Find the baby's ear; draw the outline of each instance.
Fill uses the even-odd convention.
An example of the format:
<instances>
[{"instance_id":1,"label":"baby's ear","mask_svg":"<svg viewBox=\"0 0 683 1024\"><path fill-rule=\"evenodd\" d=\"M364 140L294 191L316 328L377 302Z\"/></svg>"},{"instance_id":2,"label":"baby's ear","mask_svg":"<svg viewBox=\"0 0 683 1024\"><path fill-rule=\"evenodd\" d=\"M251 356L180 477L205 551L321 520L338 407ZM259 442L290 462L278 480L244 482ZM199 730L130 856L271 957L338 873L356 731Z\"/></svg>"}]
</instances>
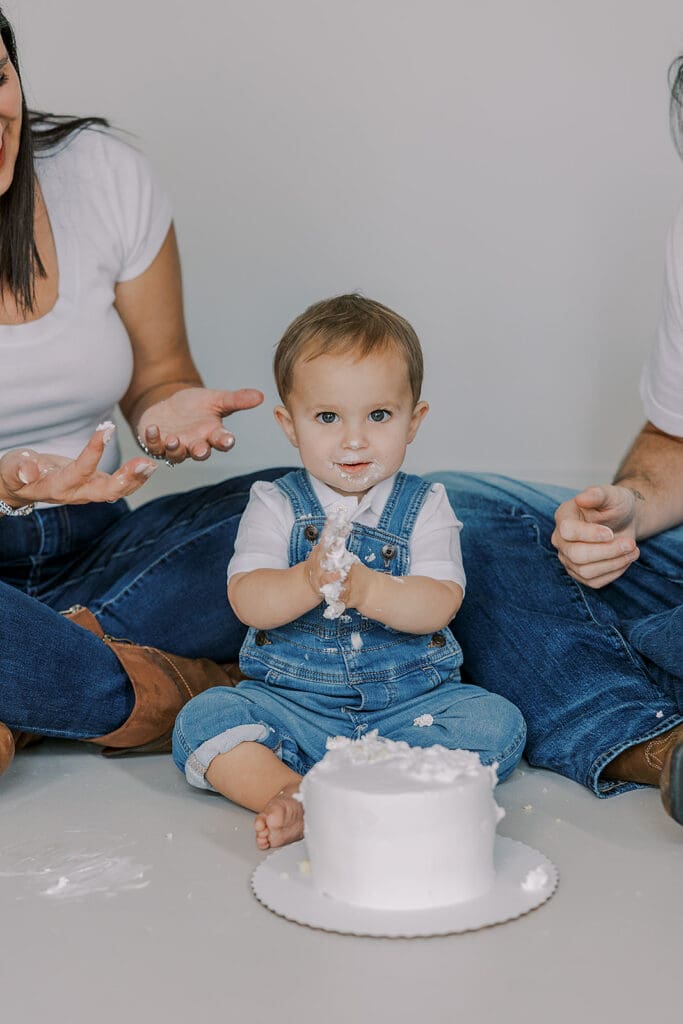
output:
<instances>
[{"instance_id":1,"label":"baby's ear","mask_svg":"<svg viewBox=\"0 0 683 1024\"><path fill-rule=\"evenodd\" d=\"M419 401L415 406L412 414L408 436L407 443L411 443L416 435L420 425L429 410L429 406L427 402L423 401Z\"/></svg>"},{"instance_id":2,"label":"baby's ear","mask_svg":"<svg viewBox=\"0 0 683 1024\"><path fill-rule=\"evenodd\" d=\"M283 406L276 406L274 409L274 415L279 425L290 442L294 447L299 448L298 441L294 425L292 418L287 409Z\"/></svg>"}]
</instances>

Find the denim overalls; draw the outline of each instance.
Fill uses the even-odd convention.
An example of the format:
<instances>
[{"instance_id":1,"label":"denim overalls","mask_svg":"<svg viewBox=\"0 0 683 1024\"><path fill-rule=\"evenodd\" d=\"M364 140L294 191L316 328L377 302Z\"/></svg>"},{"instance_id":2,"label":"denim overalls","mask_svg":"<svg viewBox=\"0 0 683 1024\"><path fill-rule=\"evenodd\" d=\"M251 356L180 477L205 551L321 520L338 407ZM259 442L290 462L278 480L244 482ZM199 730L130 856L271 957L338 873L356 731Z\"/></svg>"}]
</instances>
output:
<instances>
[{"instance_id":1,"label":"denim overalls","mask_svg":"<svg viewBox=\"0 0 683 1024\"><path fill-rule=\"evenodd\" d=\"M485 764L498 760L501 775L508 774L520 758L525 736L524 722L518 710L502 698L460 681L461 650L448 627L428 635L403 634L350 608L338 619L325 619L323 603L289 624L267 631L250 628L240 654L240 668L248 678L235 688L212 688L191 701L179 715L174 736L174 757L191 784L209 788L204 775L212 759L243 741L259 741L274 750L291 769L303 774L324 755L328 736L358 737L375 728L382 736L420 746L436 744L479 751ZM376 528L354 523L346 546L367 566L395 577L397 588L409 570L409 541L415 523L431 485L420 478L399 472ZM291 502L295 520L289 542L289 562L292 566L306 559L322 531L326 517L303 469L275 481Z\"/></svg>"}]
</instances>

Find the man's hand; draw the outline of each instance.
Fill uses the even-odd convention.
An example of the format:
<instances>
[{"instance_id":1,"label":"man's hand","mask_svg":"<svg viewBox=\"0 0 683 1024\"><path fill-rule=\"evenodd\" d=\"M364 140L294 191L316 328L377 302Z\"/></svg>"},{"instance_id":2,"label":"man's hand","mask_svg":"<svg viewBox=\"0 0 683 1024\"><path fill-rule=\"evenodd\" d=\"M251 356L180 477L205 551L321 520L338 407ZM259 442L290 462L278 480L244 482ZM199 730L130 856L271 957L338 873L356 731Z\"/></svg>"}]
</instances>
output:
<instances>
[{"instance_id":1,"label":"man's hand","mask_svg":"<svg viewBox=\"0 0 683 1024\"><path fill-rule=\"evenodd\" d=\"M632 562L639 557L640 552L636 544L636 503L638 499L634 491L620 485L597 485L588 488L559 506L555 513L556 527L550 540L558 551L559 560L574 579L592 588L601 588L621 576Z\"/></svg>"},{"instance_id":2,"label":"man's hand","mask_svg":"<svg viewBox=\"0 0 683 1024\"><path fill-rule=\"evenodd\" d=\"M137 425L137 436L153 457L165 459L173 463L179 463L188 458L200 461L210 458L211 450L228 451L234 446L235 436L225 429L222 420L233 412L253 408L263 401L263 393L254 389L242 389L235 391L222 391L199 387L191 387L178 390L167 398L157 402L145 410Z\"/></svg>"}]
</instances>

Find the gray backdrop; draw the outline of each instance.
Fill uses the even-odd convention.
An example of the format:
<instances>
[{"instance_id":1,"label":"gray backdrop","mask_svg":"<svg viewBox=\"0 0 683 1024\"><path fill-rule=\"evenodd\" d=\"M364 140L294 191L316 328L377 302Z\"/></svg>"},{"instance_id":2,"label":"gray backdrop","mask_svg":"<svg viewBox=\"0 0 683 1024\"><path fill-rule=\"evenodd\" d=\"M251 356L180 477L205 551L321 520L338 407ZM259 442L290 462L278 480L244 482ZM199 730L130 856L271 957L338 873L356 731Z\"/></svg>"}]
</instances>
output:
<instances>
[{"instance_id":1,"label":"gray backdrop","mask_svg":"<svg viewBox=\"0 0 683 1024\"><path fill-rule=\"evenodd\" d=\"M1 4L17 29L29 102L60 112L102 113L137 135L172 194L183 261L188 324L195 355L208 383L219 387L258 386L267 393L264 408L232 419L239 443L234 452L201 466L158 472L153 489L199 481L295 458L272 418L271 357L283 327L312 300L355 288L398 309L416 325L428 365L424 393L433 408L410 452L409 469L475 468L576 485L608 476L642 421L637 386L640 365L653 337L658 314L665 233L683 187L683 170L668 136L667 66L683 46L681 0L575 0L572 4L543 0L193 0L15 0Z\"/></svg>"}]
</instances>

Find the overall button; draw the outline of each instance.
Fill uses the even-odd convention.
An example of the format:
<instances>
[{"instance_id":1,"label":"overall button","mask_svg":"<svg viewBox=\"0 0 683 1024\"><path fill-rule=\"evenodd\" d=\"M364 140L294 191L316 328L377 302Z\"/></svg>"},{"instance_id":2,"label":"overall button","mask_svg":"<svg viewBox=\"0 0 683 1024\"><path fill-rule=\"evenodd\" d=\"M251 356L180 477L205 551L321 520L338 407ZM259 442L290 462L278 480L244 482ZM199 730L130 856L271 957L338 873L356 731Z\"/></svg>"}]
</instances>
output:
<instances>
[{"instance_id":1,"label":"overall button","mask_svg":"<svg viewBox=\"0 0 683 1024\"><path fill-rule=\"evenodd\" d=\"M319 535L319 531L317 527L311 524L310 524L305 527L304 531L304 535L307 540L311 542L316 541Z\"/></svg>"},{"instance_id":2,"label":"overall button","mask_svg":"<svg viewBox=\"0 0 683 1024\"><path fill-rule=\"evenodd\" d=\"M261 631L258 631L255 636L255 645L261 647L272 643L268 638L265 632Z\"/></svg>"},{"instance_id":3,"label":"overall button","mask_svg":"<svg viewBox=\"0 0 683 1024\"><path fill-rule=\"evenodd\" d=\"M396 549L394 545L388 544L384 544L381 549L381 553L383 560L384 558L385 567L388 567L390 561L394 558L396 554Z\"/></svg>"},{"instance_id":4,"label":"overall button","mask_svg":"<svg viewBox=\"0 0 683 1024\"><path fill-rule=\"evenodd\" d=\"M435 633L432 637L428 647L436 647L440 648L445 646L447 641L445 637L442 633Z\"/></svg>"}]
</instances>

